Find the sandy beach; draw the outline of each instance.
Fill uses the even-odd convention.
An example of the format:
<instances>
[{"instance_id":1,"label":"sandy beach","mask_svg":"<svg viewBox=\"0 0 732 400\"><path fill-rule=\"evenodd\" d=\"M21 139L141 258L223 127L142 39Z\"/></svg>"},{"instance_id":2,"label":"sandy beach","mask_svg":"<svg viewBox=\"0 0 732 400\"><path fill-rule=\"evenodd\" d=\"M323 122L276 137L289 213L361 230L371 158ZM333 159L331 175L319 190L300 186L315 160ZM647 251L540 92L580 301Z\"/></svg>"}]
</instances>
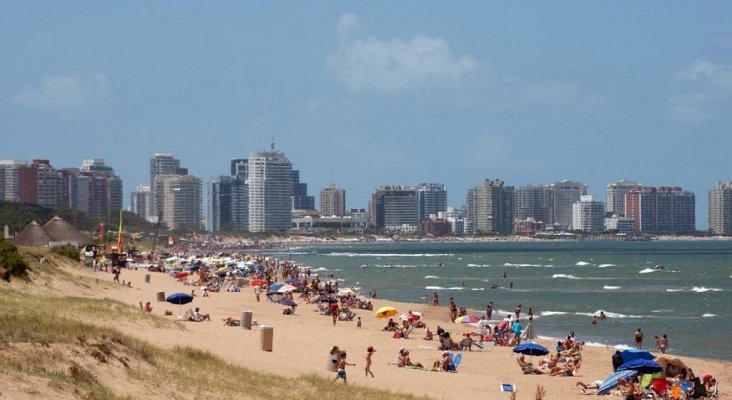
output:
<instances>
[{"instance_id":1,"label":"sandy beach","mask_svg":"<svg viewBox=\"0 0 732 400\"><path fill-rule=\"evenodd\" d=\"M210 314L212 322L181 322L182 328L150 328L130 323L115 327L126 333L162 347L170 348L176 345L186 345L206 350L232 363L265 372L294 377L306 374L313 374L334 378L334 373L325 370L330 346L337 345L348 352L348 360L357 366L348 367L348 384L369 386L444 399L453 398L509 398L498 389L503 382L516 385L519 398L532 398L538 384L546 390L546 399L584 398L575 385L577 381L590 382L603 379L612 371L610 358L614 348L584 346L583 361L577 377L553 377L546 375L524 375L517 364L516 355L509 347L488 346L482 351L465 352L457 374L440 373L398 368L393 364L401 347L410 350L412 360L430 366L441 354L436 348L439 341L423 341L424 329L416 329L410 339L392 339L392 333L381 331L387 321L374 317L371 311L357 310L363 324L361 329L356 329L356 322L339 321L334 327L329 316L320 315L315 305L300 303L294 316L282 315L283 306L266 300L265 295L257 302L252 288L246 287L241 293L229 292L213 293L203 298L196 286L197 298L181 308L200 307L202 313ZM162 315L166 309L175 314L164 318L175 319L180 313L179 306L156 301L156 293L190 292L194 287L186 286L164 273L153 273L143 270L124 270L119 278L132 283L132 287L115 286L111 289L93 288L68 294L119 300L137 307L139 302L151 301L154 315ZM373 302L375 309L384 305L395 306L401 313L410 310L422 312L426 323L434 330L438 324L457 336L476 328L449 323L447 308L421 304L409 304L377 299ZM684 357L685 363L699 375L710 373L717 377L724 398L724 392L732 383L732 363ZM251 330L223 325L222 318L229 317L239 319L243 310L251 311L258 324ZM273 352L261 351L260 326L274 327ZM367 345L376 348L372 368L375 378L364 377L365 356ZM80 273L111 282L112 274L85 270ZM151 274L150 283L145 283L145 274ZM552 343L542 342L549 348L554 348Z\"/></svg>"}]
</instances>

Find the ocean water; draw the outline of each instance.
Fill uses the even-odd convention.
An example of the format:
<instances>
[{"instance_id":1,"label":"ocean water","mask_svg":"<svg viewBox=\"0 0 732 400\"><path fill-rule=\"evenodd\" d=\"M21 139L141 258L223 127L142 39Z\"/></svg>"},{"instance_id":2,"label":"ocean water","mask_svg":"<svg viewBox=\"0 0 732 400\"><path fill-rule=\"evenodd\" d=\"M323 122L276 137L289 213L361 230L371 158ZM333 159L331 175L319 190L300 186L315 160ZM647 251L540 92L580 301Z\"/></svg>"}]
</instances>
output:
<instances>
[{"instance_id":1,"label":"ocean water","mask_svg":"<svg viewBox=\"0 0 732 400\"><path fill-rule=\"evenodd\" d=\"M494 315L511 313L517 304L522 304L523 317L529 307L533 308L535 329L541 337L560 338L573 329L580 339L591 345L612 346L632 345L634 331L640 327L645 335L644 348L654 348L654 336L668 334L671 354L726 360L732 360L732 241L574 242L555 242L419 243L391 243L318 246L295 248L276 252L280 257L289 258L303 266L311 266L316 273L335 276L341 287L357 287L365 294L374 287L380 298L426 304L436 290L443 306L452 296L459 305L483 311L490 300L494 302ZM592 315L604 311L608 318L593 326ZM499 288L490 289L492 282Z\"/></svg>"}]
</instances>

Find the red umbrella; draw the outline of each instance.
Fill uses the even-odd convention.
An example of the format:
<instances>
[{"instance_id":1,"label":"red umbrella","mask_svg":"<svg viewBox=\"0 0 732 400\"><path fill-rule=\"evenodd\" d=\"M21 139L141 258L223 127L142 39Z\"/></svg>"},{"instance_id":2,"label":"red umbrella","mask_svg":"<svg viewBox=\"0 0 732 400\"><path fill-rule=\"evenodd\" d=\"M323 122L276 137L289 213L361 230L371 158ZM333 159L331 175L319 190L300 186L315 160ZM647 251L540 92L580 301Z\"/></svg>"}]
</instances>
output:
<instances>
[{"instance_id":1,"label":"red umbrella","mask_svg":"<svg viewBox=\"0 0 732 400\"><path fill-rule=\"evenodd\" d=\"M266 281L258 279L257 279L250 281L250 286L262 286L266 285Z\"/></svg>"}]
</instances>

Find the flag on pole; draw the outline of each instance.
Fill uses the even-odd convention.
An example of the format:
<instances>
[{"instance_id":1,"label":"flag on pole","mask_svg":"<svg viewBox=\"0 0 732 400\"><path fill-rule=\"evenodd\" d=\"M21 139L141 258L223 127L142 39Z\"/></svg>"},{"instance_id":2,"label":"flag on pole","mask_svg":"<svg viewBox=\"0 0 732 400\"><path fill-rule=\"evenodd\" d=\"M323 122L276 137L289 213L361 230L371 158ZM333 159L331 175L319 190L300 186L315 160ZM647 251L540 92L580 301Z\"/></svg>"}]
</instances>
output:
<instances>
[{"instance_id":1,"label":"flag on pole","mask_svg":"<svg viewBox=\"0 0 732 400\"><path fill-rule=\"evenodd\" d=\"M119 228L118 233L117 248L117 252L122 254L123 250L123 241L122 220L122 210L120 208Z\"/></svg>"}]
</instances>

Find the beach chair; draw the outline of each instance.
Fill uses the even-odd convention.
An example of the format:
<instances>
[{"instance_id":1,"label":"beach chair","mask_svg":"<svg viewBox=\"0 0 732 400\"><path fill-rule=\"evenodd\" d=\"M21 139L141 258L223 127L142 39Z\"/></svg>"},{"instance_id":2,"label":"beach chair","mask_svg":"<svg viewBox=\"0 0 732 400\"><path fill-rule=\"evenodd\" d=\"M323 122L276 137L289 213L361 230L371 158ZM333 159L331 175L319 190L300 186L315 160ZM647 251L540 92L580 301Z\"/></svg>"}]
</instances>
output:
<instances>
[{"instance_id":1,"label":"beach chair","mask_svg":"<svg viewBox=\"0 0 732 400\"><path fill-rule=\"evenodd\" d=\"M684 393L680 384L675 384L673 385L672 385L669 391L669 399L674 400L680 400L684 398Z\"/></svg>"},{"instance_id":2,"label":"beach chair","mask_svg":"<svg viewBox=\"0 0 732 400\"><path fill-rule=\"evenodd\" d=\"M516 387L514 384L510 384L502 383L500 386L500 391L504 393L512 393L516 392Z\"/></svg>"},{"instance_id":3,"label":"beach chair","mask_svg":"<svg viewBox=\"0 0 732 400\"><path fill-rule=\"evenodd\" d=\"M454 361L453 362L449 364L447 372L451 372L456 373L457 369L461 362L462 358L462 353L455 355L453 353L449 353L450 358Z\"/></svg>"}]
</instances>

